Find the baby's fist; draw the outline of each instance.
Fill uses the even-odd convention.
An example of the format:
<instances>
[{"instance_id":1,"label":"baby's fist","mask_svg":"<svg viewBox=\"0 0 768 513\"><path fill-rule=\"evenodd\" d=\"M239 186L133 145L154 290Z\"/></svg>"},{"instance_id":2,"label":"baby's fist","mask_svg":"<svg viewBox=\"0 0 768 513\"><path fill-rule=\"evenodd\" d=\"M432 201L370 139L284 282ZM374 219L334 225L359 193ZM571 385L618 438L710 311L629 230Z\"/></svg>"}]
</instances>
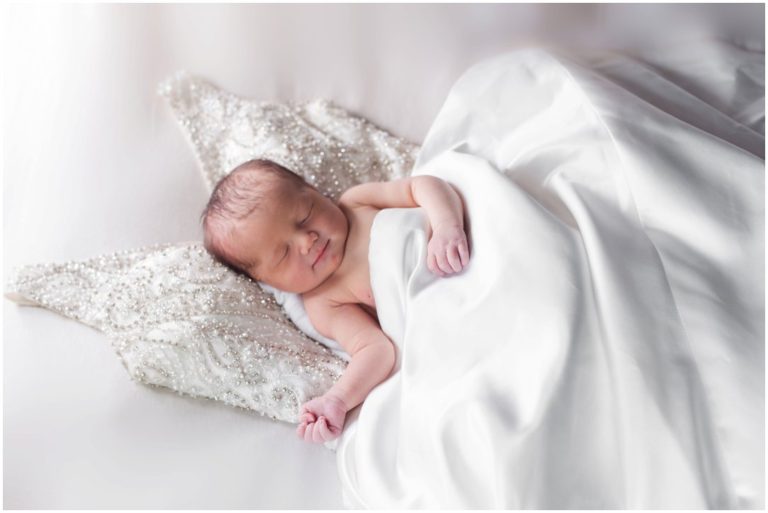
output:
<instances>
[{"instance_id":1,"label":"baby's fist","mask_svg":"<svg viewBox=\"0 0 768 513\"><path fill-rule=\"evenodd\" d=\"M442 224L433 228L433 234L428 244L427 263L429 270L442 277L452 273L461 271L469 262L469 251L466 234L460 225L456 224Z\"/></svg>"},{"instance_id":2,"label":"baby's fist","mask_svg":"<svg viewBox=\"0 0 768 513\"><path fill-rule=\"evenodd\" d=\"M303 404L301 410L300 424L296 431L298 436L308 442L321 443L337 438L341 434L344 424L347 410L345 404L335 396L327 393Z\"/></svg>"}]
</instances>

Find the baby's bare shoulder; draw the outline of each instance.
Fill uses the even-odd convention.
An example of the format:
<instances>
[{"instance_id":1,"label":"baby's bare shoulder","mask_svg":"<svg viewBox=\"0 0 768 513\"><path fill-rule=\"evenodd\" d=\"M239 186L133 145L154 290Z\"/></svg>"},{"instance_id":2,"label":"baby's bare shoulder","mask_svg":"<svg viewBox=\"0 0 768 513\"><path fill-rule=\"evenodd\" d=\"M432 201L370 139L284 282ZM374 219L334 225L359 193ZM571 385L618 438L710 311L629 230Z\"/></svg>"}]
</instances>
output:
<instances>
[{"instance_id":1,"label":"baby's bare shoulder","mask_svg":"<svg viewBox=\"0 0 768 513\"><path fill-rule=\"evenodd\" d=\"M331 291L315 291L317 290L302 294L305 309L311 320L314 318L327 317L335 314L339 309L348 305L352 305L357 306L354 302L342 299Z\"/></svg>"},{"instance_id":2,"label":"baby's bare shoulder","mask_svg":"<svg viewBox=\"0 0 768 513\"><path fill-rule=\"evenodd\" d=\"M378 327L378 321L366 311L358 302L342 302L334 300L326 296L311 296L309 299L305 299L304 304L308 317L315 329L324 336L338 340L347 336L349 332L353 332L364 327Z\"/></svg>"},{"instance_id":3,"label":"baby's bare shoulder","mask_svg":"<svg viewBox=\"0 0 768 513\"><path fill-rule=\"evenodd\" d=\"M311 321L316 325L316 320L322 320L327 318L333 314L336 308L345 302L341 301L338 292L335 288L327 287L319 287L311 291L302 294L302 297L305 309Z\"/></svg>"},{"instance_id":4,"label":"baby's bare shoulder","mask_svg":"<svg viewBox=\"0 0 768 513\"><path fill-rule=\"evenodd\" d=\"M340 280L334 279L330 279L314 289L301 294L302 299L306 310L320 310L330 308L339 304L346 302Z\"/></svg>"}]
</instances>

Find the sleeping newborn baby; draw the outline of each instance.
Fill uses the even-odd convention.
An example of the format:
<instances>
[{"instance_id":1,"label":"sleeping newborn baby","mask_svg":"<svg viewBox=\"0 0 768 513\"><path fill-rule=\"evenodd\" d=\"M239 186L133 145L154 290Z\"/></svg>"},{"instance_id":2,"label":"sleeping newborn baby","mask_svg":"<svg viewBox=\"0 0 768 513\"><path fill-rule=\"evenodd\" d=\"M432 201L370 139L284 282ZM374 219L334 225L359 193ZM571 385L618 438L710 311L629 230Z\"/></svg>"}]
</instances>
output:
<instances>
[{"instance_id":1,"label":"sleeping newborn baby","mask_svg":"<svg viewBox=\"0 0 768 513\"><path fill-rule=\"evenodd\" d=\"M342 376L325 394L303 404L297 434L307 441L321 443L338 437L342 432L347 412L362 402L371 390L388 377L396 360L394 345L381 329L370 284L368 253L371 227L376 214L383 208L424 208L431 227L427 256L430 271L442 277L461 271L469 263L469 249L464 229L463 206L460 195L446 182L434 176L416 176L389 182L366 183L346 190L336 204L291 171L269 160L251 160L237 167L216 184L202 218L205 248L219 261L236 271L281 290L300 294L310 321L319 333L338 342L352 358Z\"/></svg>"}]
</instances>

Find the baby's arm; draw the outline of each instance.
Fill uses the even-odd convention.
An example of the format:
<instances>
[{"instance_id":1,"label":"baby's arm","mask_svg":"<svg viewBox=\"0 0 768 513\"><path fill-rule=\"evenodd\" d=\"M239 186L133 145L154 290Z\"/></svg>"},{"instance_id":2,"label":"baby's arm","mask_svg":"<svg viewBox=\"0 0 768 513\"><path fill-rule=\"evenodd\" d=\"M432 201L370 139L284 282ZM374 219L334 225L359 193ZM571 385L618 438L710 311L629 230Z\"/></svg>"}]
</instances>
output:
<instances>
[{"instance_id":1,"label":"baby's arm","mask_svg":"<svg viewBox=\"0 0 768 513\"><path fill-rule=\"evenodd\" d=\"M469 247L464 227L464 206L460 194L448 183L437 177L429 175L419 175L389 182L372 182L359 185L346 190L339 200L354 205L369 205L378 208L406 208L423 207L428 217L432 231L432 235L429 241L427 255L427 266L433 273L443 276L459 271L469 263Z\"/></svg>"},{"instance_id":2,"label":"baby's arm","mask_svg":"<svg viewBox=\"0 0 768 513\"><path fill-rule=\"evenodd\" d=\"M395 349L393 344L383 332L375 319L356 304L351 303L334 306L319 299L314 301L305 301L305 307L311 321L318 332L337 341L352 358L341 377L325 394L302 405L300 423L296 433L307 441L322 442L336 438L340 435L347 412L362 402L373 388L389 376L395 362Z\"/></svg>"}]
</instances>

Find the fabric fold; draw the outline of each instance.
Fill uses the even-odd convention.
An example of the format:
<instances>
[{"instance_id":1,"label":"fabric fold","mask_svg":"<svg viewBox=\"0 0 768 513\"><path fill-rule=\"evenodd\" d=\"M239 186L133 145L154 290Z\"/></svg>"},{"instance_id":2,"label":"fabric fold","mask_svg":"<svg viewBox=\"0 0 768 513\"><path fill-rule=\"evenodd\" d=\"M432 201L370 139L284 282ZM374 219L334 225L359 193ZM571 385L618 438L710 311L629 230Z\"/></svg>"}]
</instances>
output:
<instances>
[{"instance_id":1,"label":"fabric fold","mask_svg":"<svg viewBox=\"0 0 768 513\"><path fill-rule=\"evenodd\" d=\"M531 48L493 58L471 68L456 83L430 129L412 175L437 175L457 188L465 200L471 263L459 274L440 279L425 267L429 226L423 209L391 209L380 212L373 223L369 253L371 282L382 328L398 347L396 371L352 415L337 448L340 475L348 506L376 508L759 508L763 506L764 360L763 279L763 160L750 151L756 132L721 134L703 130L724 115L716 109L698 112L696 126L668 110L686 113L693 103L685 90L667 87L667 80L649 80L641 97L622 87L636 77L632 60L614 57L609 69ZM648 100L660 86L658 106Z\"/></svg>"}]
</instances>

